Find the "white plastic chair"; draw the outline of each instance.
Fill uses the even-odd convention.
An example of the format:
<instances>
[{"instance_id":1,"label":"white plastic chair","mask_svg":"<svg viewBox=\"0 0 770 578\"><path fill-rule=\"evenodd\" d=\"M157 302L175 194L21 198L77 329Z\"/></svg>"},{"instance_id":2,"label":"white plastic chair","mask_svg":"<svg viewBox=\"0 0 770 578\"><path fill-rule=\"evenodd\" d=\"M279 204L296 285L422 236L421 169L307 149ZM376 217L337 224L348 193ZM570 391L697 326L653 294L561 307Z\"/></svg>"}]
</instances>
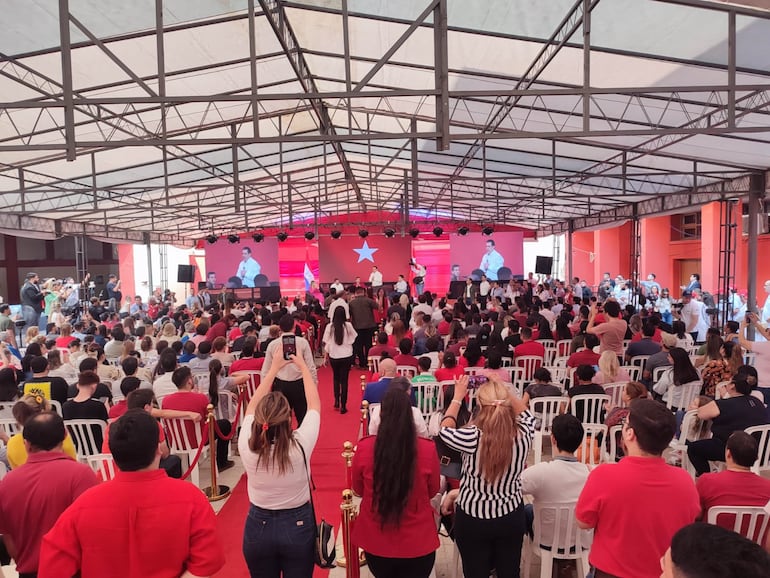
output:
<instances>
[{"instance_id":1,"label":"white plastic chair","mask_svg":"<svg viewBox=\"0 0 770 578\"><path fill-rule=\"evenodd\" d=\"M734 516L734 520L733 531L763 546L770 520L770 513L763 507L741 506L716 506L709 509L707 513L707 521L711 524L717 524L719 516L730 515Z\"/></svg>"},{"instance_id":2,"label":"white plastic chair","mask_svg":"<svg viewBox=\"0 0 770 578\"><path fill-rule=\"evenodd\" d=\"M523 379L526 381L531 381L535 370L544 365L544 361L543 357L537 356L519 356L514 359L514 362L517 367L523 368Z\"/></svg>"},{"instance_id":3,"label":"white plastic chair","mask_svg":"<svg viewBox=\"0 0 770 578\"><path fill-rule=\"evenodd\" d=\"M418 401L418 407L427 426L431 416L437 409L443 405L443 400L442 389L438 382L420 382L411 384Z\"/></svg>"},{"instance_id":4,"label":"white plastic chair","mask_svg":"<svg viewBox=\"0 0 770 578\"><path fill-rule=\"evenodd\" d=\"M218 392L218 403L215 409L215 415L216 419L223 419L231 422L235 419L235 415L237 410L237 400L238 398L236 394L230 391L225 390Z\"/></svg>"},{"instance_id":5,"label":"white plastic chair","mask_svg":"<svg viewBox=\"0 0 770 578\"><path fill-rule=\"evenodd\" d=\"M650 356L651 355L637 355L630 358L630 366L636 366L640 367L642 373L643 373L646 363Z\"/></svg>"},{"instance_id":6,"label":"white plastic chair","mask_svg":"<svg viewBox=\"0 0 770 578\"><path fill-rule=\"evenodd\" d=\"M568 368L566 367L553 366L544 368L551 372L552 384L558 386L564 393L565 389L565 383L568 378Z\"/></svg>"},{"instance_id":7,"label":"white plastic chair","mask_svg":"<svg viewBox=\"0 0 770 578\"><path fill-rule=\"evenodd\" d=\"M581 445L581 462L592 467L598 465L606 454L602 449L607 441L608 429L606 425L600 424L587 423L583 424L584 432L584 436ZM598 444L600 441L599 450L599 457L595 456L590 443L589 445L589 439L597 440Z\"/></svg>"},{"instance_id":8,"label":"white plastic chair","mask_svg":"<svg viewBox=\"0 0 770 578\"><path fill-rule=\"evenodd\" d=\"M564 358L568 358L570 354L572 343L572 339L565 339L563 340L559 340L556 344L556 352L557 358L563 357Z\"/></svg>"},{"instance_id":9,"label":"white plastic chair","mask_svg":"<svg viewBox=\"0 0 770 578\"><path fill-rule=\"evenodd\" d=\"M581 420L584 425L589 424L603 424L604 405L610 401L610 396L605 394L579 394L571 398L570 403L570 413L575 416L579 416L579 405L582 406L582 418Z\"/></svg>"},{"instance_id":10,"label":"white plastic chair","mask_svg":"<svg viewBox=\"0 0 770 578\"><path fill-rule=\"evenodd\" d=\"M208 393L210 376L208 372L193 372L192 375L196 390L201 393Z\"/></svg>"},{"instance_id":11,"label":"white plastic chair","mask_svg":"<svg viewBox=\"0 0 770 578\"><path fill-rule=\"evenodd\" d=\"M102 481L108 481L113 479L117 469L112 454L101 453L87 456L86 461L87 463L99 476Z\"/></svg>"},{"instance_id":12,"label":"white plastic chair","mask_svg":"<svg viewBox=\"0 0 770 578\"><path fill-rule=\"evenodd\" d=\"M182 466L183 472L187 470L190 464L194 458L200 445L202 437L201 425L189 419L181 418L162 418L161 422L167 434L167 441L172 454L179 455L182 460ZM193 469L190 475L190 480L195 486L199 486L199 472L200 460ZM208 448L204 448L201 458L202 460Z\"/></svg>"},{"instance_id":13,"label":"white plastic chair","mask_svg":"<svg viewBox=\"0 0 770 578\"><path fill-rule=\"evenodd\" d=\"M12 408L15 402L0 402L0 419L13 419Z\"/></svg>"},{"instance_id":14,"label":"white plastic chair","mask_svg":"<svg viewBox=\"0 0 770 578\"><path fill-rule=\"evenodd\" d=\"M16 419L12 418L4 418L0 419L0 430L3 430L9 437L21 431L21 428L17 424Z\"/></svg>"},{"instance_id":15,"label":"white plastic chair","mask_svg":"<svg viewBox=\"0 0 770 578\"><path fill-rule=\"evenodd\" d=\"M681 466L694 479L696 474L695 469L689 461L687 450L687 441L688 435L693 436L693 439L704 439L709 437L710 421L697 420L697 410L690 410L685 413L681 426L679 436L669 445L672 449L681 453ZM697 422L697 427L694 427Z\"/></svg>"},{"instance_id":16,"label":"white plastic chair","mask_svg":"<svg viewBox=\"0 0 770 578\"><path fill-rule=\"evenodd\" d=\"M743 431L753 436L758 440L758 459L752 467L752 471L759 475L766 471L770 470L770 425L763 425L761 426L755 426L747 428Z\"/></svg>"},{"instance_id":17,"label":"white plastic chair","mask_svg":"<svg viewBox=\"0 0 770 578\"><path fill-rule=\"evenodd\" d=\"M379 363L381 359L381 356L368 356L367 361L368 368L371 373L379 373Z\"/></svg>"},{"instance_id":18,"label":"white plastic chair","mask_svg":"<svg viewBox=\"0 0 770 578\"><path fill-rule=\"evenodd\" d=\"M250 400L255 394L261 379L261 372L258 370L247 370L245 371L239 371L238 373L248 374L249 379L243 386L246 394L240 410L239 428L245 416L246 408Z\"/></svg>"},{"instance_id":19,"label":"white plastic chair","mask_svg":"<svg viewBox=\"0 0 770 578\"><path fill-rule=\"evenodd\" d=\"M583 530L578 527L575 515L575 503L540 503L536 501L534 505L534 539L525 545L523 553L524 577L529 578L531 574L532 555L538 555L541 559L540 578L551 578L553 570L553 563L554 559L576 560L578 576L585 576L589 569L588 556L593 537L593 530ZM552 528L552 539L544 539L543 529L546 525L545 520L549 520L548 527Z\"/></svg>"},{"instance_id":20,"label":"white plastic chair","mask_svg":"<svg viewBox=\"0 0 770 578\"><path fill-rule=\"evenodd\" d=\"M657 383L661 379L663 375L667 370L671 369L670 364L665 366L661 366L655 368L652 374L652 382Z\"/></svg>"},{"instance_id":21,"label":"white plastic chair","mask_svg":"<svg viewBox=\"0 0 770 578\"><path fill-rule=\"evenodd\" d=\"M607 434L607 438L602 445L603 455L603 461L607 463L613 463L617 461L618 455L617 455L620 436L623 425L615 425L610 428ZM609 443L609 450L608 448Z\"/></svg>"},{"instance_id":22,"label":"white plastic chair","mask_svg":"<svg viewBox=\"0 0 770 578\"><path fill-rule=\"evenodd\" d=\"M88 456L95 455L101 453L101 444L97 438L95 431L100 431L100 437L103 441L106 424L104 421L92 419L77 419L75 420L64 420L65 425L77 449L77 456L79 461L85 461Z\"/></svg>"},{"instance_id":23,"label":"white plastic chair","mask_svg":"<svg viewBox=\"0 0 770 578\"><path fill-rule=\"evenodd\" d=\"M744 352L743 356L745 364L753 366L755 362L756 354L752 352Z\"/></svg>"},{"instance_id":24,"label":"white plastic chair","mask_svg":"<svg viewBox=\"0 0 770 578\"><path fill-rule=\"evenodd\" d=\"M621 370L625 370L629 375L632 381L639 381L642 375L642 369L640 366L630 365L619 366Z\"/></svg>"},{"instance_id":25,"label":"white plastic chair","mask_svg":"<svg viewBox=\"0 0 770 578\"><path fill-rule=\"evenodd\" d=\"M623 394L626 386L626 382L617 382L613 383L602 384L606 394L610 396L610 407L625 407L625 403L623 401Z\"/></svg>"},{"instance_id":26,"label":"white plastic chair","mask_svg":"<svg viewBox=\"0 0 770 578\"><path fill-rule=\"evenodd\" d=\"M565 403L567 398L556 396L547 396L545 397L538 397L531 400L530 405L532 412L539 420L539 426L535 431L533 442L534 458L534 464L542 462L543 438L548 438L551 433L551 427L554 417L560 414L562 405Z\"/></svg>"},{"instance_id":27,"label":"white plastic chair","mask_svg":"<svg viewBox=\"0 0 770 578\"><path fill-rule=\"evenodd\" d=\"M398 365L396 368L396 373L398 376L402 376L410 379L416 375L417 375L417 367L405 365Z\"/></svg>"},{"instance_id":28,"label":"white plastic chair","mask_svg":"<svg viewBox=\"0 0 770 578\"><path fill-rule=\"evenodd\" d=\"M702 382L699 380L679 385L681 386L672 385L669 387L668 394L668 400L666 404L670 410L674 410L672 390L675 388L679 388L680 397L679 397L678 408L684 409L685 411L689 408L692 401L698 397L702 388Z\"/></svg>"},{"instance_id":29,"label":"white plastic chair","mask_svg":"<svg viewBox=\"0 0 770 578\"><path fill-rule=\"evenodd\" d=\"M557 345L555 340L551 339L538 339L537 341L545 347L545 351L544 362L549 365L557 355Z\"/></svg>"},{"instance_id":30,"label":"white plastic chair","mask_svg":"<svg viewBox=\"0 0 770 578\"><path fill-rule=\"evenodd\" d=\"M569 358L569 356L557 356L553 361L553 366L558 367L567 367L567 362Z\"/></svg>"}]
</instances>

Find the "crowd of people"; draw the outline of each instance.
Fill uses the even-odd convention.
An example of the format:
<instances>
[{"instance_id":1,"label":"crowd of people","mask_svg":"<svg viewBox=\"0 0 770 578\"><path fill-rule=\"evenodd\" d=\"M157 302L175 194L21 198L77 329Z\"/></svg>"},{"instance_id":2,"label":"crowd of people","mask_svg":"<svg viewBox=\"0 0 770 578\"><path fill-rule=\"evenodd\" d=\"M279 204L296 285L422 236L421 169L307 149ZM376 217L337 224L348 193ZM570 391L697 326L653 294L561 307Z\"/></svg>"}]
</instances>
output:
<instances>
[{"instance_id":1,"label":"crowd of people","mask_svg":"<svg viewBox=\"0 0 770 578\"><path fill-rule=\"evenodd\" d=\"M246 475L250 505L244 530L243 555L252 576L306 577L312 573L316 522L312 505L310 460L319 435L322 408L347 414L351 367L374 371L362 397L370 404L369 436L360 439L353 462L353 489L363 500L352 532L375 576L429 576L439 544L435 515L440 511L460 552L466 578L517 577L527 534L547 545L556 539L553 503L563 503L584 533L594 576L761 576L770 574L770 557L750 541L700 523L714 506L763 506L770 501L770 482L750 471L762 448L744 429L769 423L765 397L770 388L770 337L762 317L749 313L716 327L701 328L703 298L696 286L682 288L682 307L665 306L666 293L649 277L637 299L628 299L608 275L594 292L580 281L570 284L551 279L493 282L454 301L425 291L415 296L354 283L307 292L306 298L272 304L220 302L205 288L178 304L171 293L151 297L152 308L118 294L45 323L27 323L23 348L10 327L0 324L0 405L11 408L19 433L5 438L0 460L10 471L0 483L0 532L21 576L128 575L207 576L225 563L206 498L182 480L182 466L157 418L186 418L193 434L206 419L207 407L239 392L259 374L236 439ZM100 485L92 471L71 459L83 452L65 426L74 419L95 419L109 425L97 438L95 452L111 454L119 471L114 480ZM597 421L616 432L616 453L596 468L586 466L585 431ZM218 471L232 467L230 440L235 416L218 412L216 454ZM579 397L605 393L619 385L621 403L604 405L593 419ZM532 465L532 448L547 419L554 459ZM419 408L425 384L440 384L437 413L427 420ZM542 398L559 400L557 416L546 417L536 406ZM318 367L331 365L331 385L318 391ZM150 544L159 530L175 537L158 551ZM704 573L704 556L718 556L719 573ZM685 414L698 420L697 436L683 431ZM719 547L692 549L692 542L720 540ZM531 357L539 360L524 373L510 372ZM684 450L669 447L684 435L688 440ZM725 552L724 543L744 554L739 558ZM51 486L53 476L73 483ZM125 560L125 574L113 568ZM109 533L99 522L109 518ZM0 305L0 323L8 311ZM153 512L135 519L135 511ZM27 280L37 288L37 274Z\"/></svg>"}]
</instances>

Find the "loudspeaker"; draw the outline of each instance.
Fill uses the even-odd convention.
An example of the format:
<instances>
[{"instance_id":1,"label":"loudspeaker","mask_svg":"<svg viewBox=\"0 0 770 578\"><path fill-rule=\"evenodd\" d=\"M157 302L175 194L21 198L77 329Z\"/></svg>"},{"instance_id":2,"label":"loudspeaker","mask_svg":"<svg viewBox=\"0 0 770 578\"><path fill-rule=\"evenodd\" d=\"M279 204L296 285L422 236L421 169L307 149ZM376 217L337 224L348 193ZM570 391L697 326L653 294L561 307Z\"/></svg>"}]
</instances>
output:
<instances>
[{"instance_id":1,"label":"loudspeaker","mask_svg":"<svg viewBox=\"0 0 770 578\"><path fill-rule=\"evenodd\" d=\"M550 274L552 271L553 262L553 258L548 256L537 256L536 259L535 269L535 273L540 274Z\"/></svg>"},{"instance_id":2,"label":"loudspeaker","mask_svg":"<svg viewBox=\"0 0 770 578\"><path fill-rule=\"evenodd\" d=\"M178 264L177 282L182 283L193 283L195 276L195 266L192 265Z\"/></svg>"}]
</instances>

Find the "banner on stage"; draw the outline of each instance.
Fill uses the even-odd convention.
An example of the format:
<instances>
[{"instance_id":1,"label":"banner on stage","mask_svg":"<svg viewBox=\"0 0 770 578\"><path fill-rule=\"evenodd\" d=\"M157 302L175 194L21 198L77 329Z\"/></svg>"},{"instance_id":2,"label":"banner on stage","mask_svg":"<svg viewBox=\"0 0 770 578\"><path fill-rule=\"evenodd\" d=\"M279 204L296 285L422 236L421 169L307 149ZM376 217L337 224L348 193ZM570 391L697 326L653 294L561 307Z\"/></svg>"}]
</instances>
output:
<instances>
[{"instance_id":1,"label":"banner on stage","mask_svg":"<svg viewBox=\"0 0 770 578\"><path fill-rule=\"evenodd\" d=\"M339 239L334 239L324 236L319 239L319 273L321 283L332 283L336 277L343 283L350 283L360 276L362 283L367 283L373 266L377 266L382 275L384 283L397 281L399 275L408 276L410 271L409 263L411 256L411 238L398 236L391 238L373 234L364 239L357 236L344 236Z\"/></svg>"},{"instance_id":2,"label":"banner on stage","mask_svg":"<svg viewBox=\"0 0 770 578\"><path fill-rule=\"evenodd\" d=\"M524 237L522 232L499 232L489 236L478 233L469 233L463 237L457 234L450 235L450 265L451 281L463 281L469 277L479 281L483 273L489 281L495 280L506 281L515 276L523 275L523 241Z\"/></svg>"},{"instance_id":3,"label":"banner on stage","mask_svg":"<svg viewBox=\"0 0 770 578\"><path fill-rule=\"evenodd\" d=\"M216 244L205 245L206 261L207 283L212 284L216 287L224 287L230 289L234 289L258 287L267 287L279 282L279 271L278 240L274 238L265 238L263 242L257 243L250 239L246 238L237 244L231 244L222 239Z\"/></svg>"}]
</instances>

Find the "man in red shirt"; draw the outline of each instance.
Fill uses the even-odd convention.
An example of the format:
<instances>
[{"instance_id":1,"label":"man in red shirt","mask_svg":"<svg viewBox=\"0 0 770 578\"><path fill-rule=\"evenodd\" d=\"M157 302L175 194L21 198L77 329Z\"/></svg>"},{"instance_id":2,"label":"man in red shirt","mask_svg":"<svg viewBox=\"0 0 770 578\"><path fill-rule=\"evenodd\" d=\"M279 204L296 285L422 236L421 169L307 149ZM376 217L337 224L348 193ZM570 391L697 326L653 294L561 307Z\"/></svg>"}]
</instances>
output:
<instances>
[{"instance_id":1,"label":"man in red shirt","mask_svg":"<svg viewBox=\"0 0 770 578\"><path fill-rule=\"evenodd\" d=\"M588 365L593 366L598 365L598 362L600 355L594 352L594 348L599 345L599 339L596 335L586 334L584 343L585 348L570 355L567 361L567 366L571 368L580 366L581 365Z\"/></svg>"},{"instance_id":2,"label":"man in red shirt","mask_svg":"<svg viewBox=\"0 0 770 578\"><path fill-rule=\"evenodd\" d=\"M205 340L211 342L217 337L223 337L227 338L227 333L233 325L235 321L235 315L230 314L213 322L205 337ZM212 316L212 322L213 320L214 316Z\"/></svg>"},{"instance_id":3,"label":"man in red shirt","mask_svg":"<svg viewBox=\"0 0 770 578\"><path fill-rule=\"evenodd\" d=\"M413 343L412 339L404 337L406 338L401 339L398 345L400 353L394 359L397 365L402 366L409 366L417 368L419 364L417 358L411 354Z\"/></svg>"},{"instance_id":4,"label":"man in red shirt","mask_svg":"<svg viewBox=\"0 0 770 578\"><path fill-rule=\"evenodd\" d=\"M377 334L377 344L369 349L369 356L381 356L386 352L391 358L395 358L399 353L397 349L389 345L388 344L388 334L384 331L382 331Z\"/></svg>"},{"instance_id":5,"label":"man in red shirt","mask_svg":"<svg viewBox=\"0 0 770 578\"><path fill-rule=\"evenodd\" d=\"M703 520L707 519L709 509L716 506L755 506L764 507L770 500L770 480L753 473L751 468L758 457L758 443L756 438L743 431L735 431L727 440L725 453L727 466L726 470L716 473L703 474L697 479L696 486L700 498ZM733 531L735 519L735 515L721 515L717 520L716 524Z\"/></svg>"},{"instance_id":6,"label":"man in red shirt","mask_svg":"<svg viewBox=\"0 0 770 578\"><path fill-rule=\"evenodd\" d=\"M533 333L531 327L523 327L520 332L522 343L514 348L514 359L523 356L533 356L544 357L545 353L545 347L540 343L533 340Z\"/></svg>"},{"instance_id":7,"label":"man in red shirt","mask_svg":"<svg viewBox=\"0 0 770 578\"><path fill-rule=\"evenodd\" d=\"M225 561L222 544L217 536L215 515L203 493L190 483L170 478L158 467L160 456L158 426L154 419L143 410L131 410L111 425L109 442L118 471L115 478L92 489L81 496L63 513L50 531L44 536L40 556L38 578L59 578L78 574L116 578L178 576L211 576L221 569Z\"/></svg>"},{"instance_id":8,"label":"man in red shirt","mask_svg":"<svg viewBox=\"0 0 770 578\"><path fill-rule=\"evenodd\" d=\"M198 439L194 428L201 427L202 434L207 440L208 428L206 420L207 414L207 407L210 402L208 396L195 391L195 385L190 367L179 367L172 373L172 380L178 389L177 393L165 396L162 402L163 410L173 410L194 412L199 413L202 419L200 427L191 421L187 424L188 428L188 439L193 440ZM217 434L216 462L218 470L221 472L234 466L234 462L228 459L228 452L229 440L223 439ZM218 428L225 436L229 435L232 429L232 425L229 421L222 419L217 421Z\"/></svg>"},{"instance_id":9,"label":"man in red shirt","mask_svg":"<svg viewBox=\"0 0 770 578\"><path fill-rule=\"evenodd\" d=\"M631 402L628 416L621 433L627 455L620 462L600 465L591 472L577 502L575 513L578 525L582 528L595 530L589 560L598 577L617 576L640 578L660 578L660 561L670 544L673 536L679 529L695 520L701 512L698 495L690 476L682 469L667 465L661 456L676 432L676 418L663 404L649 399L637 399Z\"/></svg>"},{"instance_id":10,"label":"man in red shirt","mask_svg":"<svg viewBox=\"0 0 770 578\"><path fill-rule=\"evenodd\" d=\"M231 375L240 371L261 371L265 359L264 355L260 353L261 357L255 357L256 352L257 340L254 336L248 336L244 342L240 357L231 364L230 371Z\"/></svg>"},{"instance_id":11,"label":"man in red shirt","mask_svg":"<svg viewBox=\"0 0 770 578\"><path fill-rule=\"evenodd\" d=\"M60 515L84 492L99 483L92 469L73 460L61 450L66 434L63 418L52 412L42 412L28 419L23 430L23 436L28 454L27 462L9 473L0 483L0 530L9 553L14 559L20 577L35 576L38 571L41 541L45 533L51 529Z\"/></svg>"}]
</instances>

